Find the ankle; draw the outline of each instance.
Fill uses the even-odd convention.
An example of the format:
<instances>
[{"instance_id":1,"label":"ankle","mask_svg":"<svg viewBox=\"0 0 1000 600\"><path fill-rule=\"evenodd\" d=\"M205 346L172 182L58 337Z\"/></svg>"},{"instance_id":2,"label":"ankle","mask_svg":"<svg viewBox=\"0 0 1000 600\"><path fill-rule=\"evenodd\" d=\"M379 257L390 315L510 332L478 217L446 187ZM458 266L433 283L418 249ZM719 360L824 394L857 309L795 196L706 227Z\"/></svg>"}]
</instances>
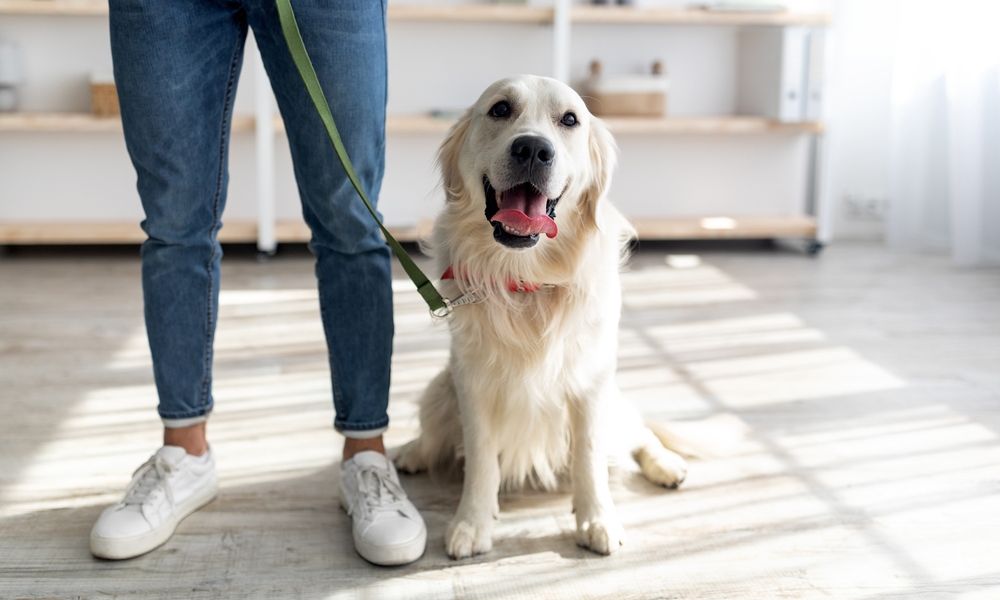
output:
<instances>
[{"instance_id":1,"label":"ankle","mask_svg":"<svg viewBox=\"0 0 1000 600\"><path fill-rule=\"evenodd\" d=\"M203 456L208 450L208 444L206 434L206 423L200 423L189 427L177 428L164 428L163 441L164 445L175 446L184 448L187 453L194 456Z\"/></svg>"},{"instance_id":2,"label":"ankle","mask_svg":"<svg viewBox=\"0 0 1000 600\"><path fill-rule=\"evenodd\" d=\"M366 451L375 451L384 455L386 452L383 443L383 438L381 435L377 437L361 439L357 438L345 438L343 453L343 460L348 460L359 452Z\"/></svg>"}]
</instances>

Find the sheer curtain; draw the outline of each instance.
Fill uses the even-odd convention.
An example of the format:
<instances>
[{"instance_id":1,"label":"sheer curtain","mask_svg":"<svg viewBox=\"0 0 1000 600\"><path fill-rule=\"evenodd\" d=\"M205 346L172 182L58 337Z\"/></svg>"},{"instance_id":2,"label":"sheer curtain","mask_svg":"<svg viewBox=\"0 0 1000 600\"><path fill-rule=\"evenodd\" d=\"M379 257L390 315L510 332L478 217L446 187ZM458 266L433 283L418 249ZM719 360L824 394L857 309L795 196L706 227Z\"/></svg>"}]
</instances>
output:
<instances>
[{"instance_id":1,"label":"sheer curtain","mask_svg":"<svg viewBox=\"0 0 1000 600\"><path fill-rule=\"evenodd\" d=\"M959 265L1000 265L1000 34L1000 2L972 0L908 0L900 3L893 79L891 161L891 200L888 217L888 241L895 247L916 250L947 251Z\"/></svg>"}]
</instances>

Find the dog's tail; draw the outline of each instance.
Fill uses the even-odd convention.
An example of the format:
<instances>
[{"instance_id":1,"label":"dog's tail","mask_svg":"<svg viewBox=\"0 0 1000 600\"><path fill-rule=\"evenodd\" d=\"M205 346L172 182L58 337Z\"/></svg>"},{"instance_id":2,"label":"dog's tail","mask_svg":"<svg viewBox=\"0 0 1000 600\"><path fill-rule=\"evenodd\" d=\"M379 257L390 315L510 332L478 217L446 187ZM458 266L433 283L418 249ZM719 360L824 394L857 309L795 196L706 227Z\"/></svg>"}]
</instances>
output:
<instances>
[{"instance_id":1,"label":"dog's tail","mask_svg":"<svg viewBox=\"0 0 1000 600\"><path fill-rule=\"evenodd\" d=\"M749 428L741 419L731 413L721 413L704 419L679 422L647 422L646 425L664 447L688 458L710 458L728 455L746 439Z\"/></svg>"}]
</instances>

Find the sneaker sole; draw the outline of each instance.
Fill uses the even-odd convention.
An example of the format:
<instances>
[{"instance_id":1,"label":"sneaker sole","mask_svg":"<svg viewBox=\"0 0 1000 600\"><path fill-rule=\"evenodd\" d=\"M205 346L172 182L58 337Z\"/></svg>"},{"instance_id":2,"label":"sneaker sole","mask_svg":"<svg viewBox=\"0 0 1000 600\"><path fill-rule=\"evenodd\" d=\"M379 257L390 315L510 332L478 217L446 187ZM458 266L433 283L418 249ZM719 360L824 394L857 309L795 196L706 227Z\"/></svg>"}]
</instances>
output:
<instances>
[{"instance_id":1,"label":"sneaker sole","mask_svg":"<svg viewBox=\"0 0 1000 600\"><path fill-rule=\"evenodd\" d=\"M218 494L218 483L187 500L175 512L175 516L167 520L159 527L141 535L124 538L107 538L91 534L90 541L91 552L95 557L112 560L122 560L136 557L146 553L160 546L170 539L178 526L186 517L203 507L213 500Z\"/></svg>"},{"instance_id":2,"label":"sneaker sole","mask_svg":"<svg viewBox=\"0 0 1000 600\"><path fill-rule=\"evenodd\" d=\"M412 540L391 546L369 544L356 536L353 536L355 548L358 554L368 562L378 566L396 566L408 564L416 561L425 553L427 532L425 527L420 535ZM347 509L341 498L339 502L342 509L347 513Z\"/></svg>"}]
</instances>

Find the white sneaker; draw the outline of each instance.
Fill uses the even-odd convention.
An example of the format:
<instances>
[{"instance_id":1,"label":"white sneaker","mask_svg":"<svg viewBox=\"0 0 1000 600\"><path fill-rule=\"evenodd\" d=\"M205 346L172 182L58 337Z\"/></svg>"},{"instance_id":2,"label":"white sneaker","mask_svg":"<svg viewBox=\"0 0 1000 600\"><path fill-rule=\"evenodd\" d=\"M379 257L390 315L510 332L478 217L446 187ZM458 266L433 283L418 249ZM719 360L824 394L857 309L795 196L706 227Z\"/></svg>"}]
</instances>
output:
<instances>
[{"instance_id":1,"label":"white sneaker","mask_svg":"<svg viewBox=\"0 0 1000 600\"><path fill-rule=\"evenodd\" d=\"M217 495L218 487L211 450L201 457L190 456L182 447L164 446L135 471L122 501L108 508L100 515L91 532L91 551L97 557L109 559L131 558L150 551L168 540L181 520L209 502Z\"/></svg>"},{"instance_id":2,"label":"white sneaker","mask_svg":"<svg viewBox=\"0 0 1000 600\"><path fill-rule=\"evenodd\" d=\"M374 451L361 451L342 464L340 484L341 492L340 501L342 506L352 518L355 548L360 555L371 563L388 566L406 564L417 560L425 551L427 531L424 522L416 508L407 498L392 462L386 456Z\"/></svg>"}]
</instances>

